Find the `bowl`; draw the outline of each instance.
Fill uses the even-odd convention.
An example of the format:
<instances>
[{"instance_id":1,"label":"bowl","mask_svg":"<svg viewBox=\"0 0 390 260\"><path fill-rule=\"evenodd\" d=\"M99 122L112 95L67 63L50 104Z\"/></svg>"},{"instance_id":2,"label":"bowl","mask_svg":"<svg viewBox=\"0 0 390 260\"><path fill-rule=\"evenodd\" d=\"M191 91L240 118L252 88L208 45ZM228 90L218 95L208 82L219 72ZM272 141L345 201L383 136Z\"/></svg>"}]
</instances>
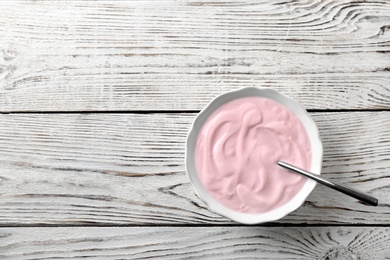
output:
<instances>
[{"instance_id":1,"label":"bowl","mask_svg":"<svg viewBox=\"0 0 390 260\"><path fill-rule=\"evenodd\" d=\"M295 114L302 123L307 133L310 143L312 153L310 171L316 174L320 174L322 165L323 148L318 129L316 125L307 112L299 103L275 90L267 88L261 88L249 87L225 93L215 98L198 114L193 122L188 134L186 141L186 153L185 157L187 174L195 190L196 194L210 209L218 214L240 223L245 224L255 224L274 221L280 219L300 207L315 187L316 182L308 179L300 190L291 200L279 207L270 211L262 213L253 213L241 212L228 208L213 198L203 185L198 175L195 160L195 150L198 135L203 125L209 116L217 109L226 103L236 99L247 97L261 97L270 99L279 103L286 107Z\"/></svg>"}]
</instances>

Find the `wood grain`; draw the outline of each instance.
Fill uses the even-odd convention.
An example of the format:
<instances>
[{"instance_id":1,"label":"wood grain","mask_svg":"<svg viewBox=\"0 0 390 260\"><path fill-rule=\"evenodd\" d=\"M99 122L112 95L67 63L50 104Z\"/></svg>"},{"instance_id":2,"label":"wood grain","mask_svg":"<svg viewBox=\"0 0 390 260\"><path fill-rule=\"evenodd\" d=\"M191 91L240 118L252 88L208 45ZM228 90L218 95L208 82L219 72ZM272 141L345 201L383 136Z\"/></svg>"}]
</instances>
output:
<instances>
[{"instance_id":1,"label":"wood grain","mask_svg":"<svg viewBox=\"0 0 390 260\"><path fill-rule=\"evenodd\" d=\"M367 1L328 0L320 1L216 1L160 1L158 5L153 1L4 1L0 2L0 111L72 111L199 110L214 96L226 91L247 86L262 86L274 88L288 94L310 109L390 109L390 2L385 0Z\"/></svg>"},{"instance_id":2,"label":"wood grain","mask_svg":"<svg viewBox=\"0 0 390 260\"><path fill-rule=\"evenodd\" d=\"M0 259L79 259L83 258L112 259L153 259L161 257L165 259L322 259L326 260L345 259L390 259L390 228L323 227L276 227L272 228L260 227L216 227L212 228L204 227L114 227L108 228L104 227L96 228L69 227L65 228L6 228L0 229Z\"/></svg>"},{"instance_id":3,"label":"wood grain","mask_svg":"<svg viewBox=\"0 0 390 260\"><path fill-rule=\"evenodd\" d=\"M195 259L390 259L390 119L390 2L386 0L274 0L206 0L130 1L10 1L0 1L0 259L137 259L142 258ZM196 197L185 173L184 158L185 138L196 111L201 109L215 96L226 91L249 86L271 87L296 99L306 108L318 113L310 113L319 126L325 150L323 172L328 178L379 196L380 207L370 207L318 185L301 208L278 222L261 226L241 227L212 212ZM51 112L25 114L7 112ZM325 110L345 112L317 112Z\"/></svg>"},{"instance_id":4,"label":"wood grain","mask_svg":"<svg viewBox=\"0 0 390 260\"><path fill-rule=\"evenodd\" d=\"M65 225L92 225L125 224L131 225L158 224L170 225L183 224L226 224L231 222L209 211L196 196L185 173L184 158L184 146L186 135L195 115L191 113L175 114L77 114L0 114L0 225L31 225L42 224ZM323 172L328 178L368 192L380 198L380 206L375 208L363 205L350 198L318 185L304 205L297 211L283 219L278 223L313 224L390 224L390 189L390 145L389 120L390 112L324 113L311 113L319 127L325 150Z\"/></svg>"}]
</instances>

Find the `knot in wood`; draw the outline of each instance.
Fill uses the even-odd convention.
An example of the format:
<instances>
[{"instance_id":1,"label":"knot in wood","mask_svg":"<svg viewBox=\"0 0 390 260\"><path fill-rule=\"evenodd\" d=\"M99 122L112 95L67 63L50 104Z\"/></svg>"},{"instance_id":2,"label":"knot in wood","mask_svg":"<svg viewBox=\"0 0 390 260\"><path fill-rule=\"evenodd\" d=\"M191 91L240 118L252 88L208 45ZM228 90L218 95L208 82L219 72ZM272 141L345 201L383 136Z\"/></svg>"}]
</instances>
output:
<instances>
[{"instance_id":1,"label":"knot in wood","mask_svg":"<svg viewBox=\"0 0 390 260\"><path fill-rule=\"evenodd\" d=\"M360 260L364 259L360 256L360 254L354 252L347 248L343 246L339 247L333 248L326 253L323 259L326 260Z\"/></svg>"}]
</instances>

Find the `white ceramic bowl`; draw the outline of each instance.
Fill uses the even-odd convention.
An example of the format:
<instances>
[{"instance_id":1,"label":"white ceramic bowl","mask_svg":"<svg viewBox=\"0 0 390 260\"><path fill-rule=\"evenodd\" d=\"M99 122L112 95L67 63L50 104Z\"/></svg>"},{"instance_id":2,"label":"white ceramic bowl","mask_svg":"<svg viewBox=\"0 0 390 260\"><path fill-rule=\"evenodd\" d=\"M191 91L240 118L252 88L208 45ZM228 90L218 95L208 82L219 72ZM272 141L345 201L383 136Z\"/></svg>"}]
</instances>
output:
<instances>
[{"instance_id":1,"label":"white ceramic bowl","mask_svg":"<svg viewBox=\"0 0 390 260\"><path fill-rule=\"evenodd\" d=\"M305 128L310 140L312 151L311 172L318 174L321 172L323 148L319 133L316 125L307 112L294 100L272 89L264 88L255 88L251 87L225 93L212 100L198 115L194 121L187 137L186 146L186 170L191 182L194 187L199 198L207 204L209 208L219 214L237 222L245 224L254 224L273 221L280 219L301 206L305 200L314 188L317 183L311 180L307 180L301 190L289 202L278 208L268 212L256 214L250 213L246 213L235 211L226 207L214 199L203 186L198 176L195 163L195 148L198 134L202 126L209 116L219 107L228 102L239 98L250 97L264 97L275 101L283 105L292 111L301 121Z\"/></svg>"}]
</instances>

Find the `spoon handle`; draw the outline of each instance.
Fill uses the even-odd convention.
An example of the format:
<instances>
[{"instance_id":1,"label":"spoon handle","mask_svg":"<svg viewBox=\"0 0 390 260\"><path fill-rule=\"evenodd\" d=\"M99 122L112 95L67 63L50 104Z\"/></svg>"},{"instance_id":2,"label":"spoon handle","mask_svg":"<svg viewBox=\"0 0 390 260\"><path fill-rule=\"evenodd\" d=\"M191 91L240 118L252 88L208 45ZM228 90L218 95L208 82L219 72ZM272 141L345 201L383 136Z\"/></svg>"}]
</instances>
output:
<instances>
[{"instance_id":1,"label":"spoon handle","mask_svg":"<svg viewBox=\"0 0 390 260\"><path fill-rule=\"evenodd\" d=\"M325 178L302 169L282 161L277 161L278 165L284 168L299 174L303 175L308 178L316 181L326 186L336 190L350 196L355 198L365 203L370 205L377 206L378 204L378 198L372 196L366 193L353 189L347 187L330 181Z\"/></svg>"}]
</instances>

